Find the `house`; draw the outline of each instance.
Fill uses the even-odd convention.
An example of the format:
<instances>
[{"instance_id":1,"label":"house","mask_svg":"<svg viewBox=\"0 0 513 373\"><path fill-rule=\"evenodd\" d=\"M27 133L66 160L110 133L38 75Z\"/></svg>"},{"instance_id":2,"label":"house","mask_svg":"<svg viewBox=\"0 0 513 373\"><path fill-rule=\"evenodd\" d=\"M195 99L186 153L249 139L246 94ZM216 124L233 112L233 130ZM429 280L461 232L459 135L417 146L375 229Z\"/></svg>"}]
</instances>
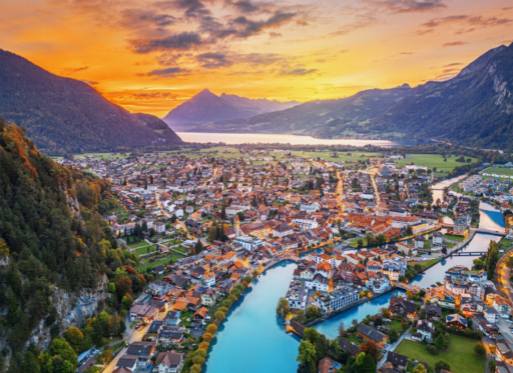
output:
<instances>
[{"instance_id":1,"label":"house","mask_svg":"<svg viewBox=\"0 0 513 373\"><path fill-rule=\"evenodd\" d=\"M458 314L452 314L446 316L446 323L447 325L461 329L463 329L467 328L468 324L467 319L462 316Z\"/></svg>"},{"instance_id":2,"label":"house","mask_svg":"<svg viewBox=\"0 0 513 373\"><path fill-rule=\"evenodd\" d=\"M132 372L136 370L138 366L138 360L136 356L130 356L126 354L125 353L118 361L116 365L116 370L118 370L122 372L125 371Z\"/></svg>"},{"instance_id":3,"label":"house","mask_svg":"<svg viewBox=\"0 0 513 373\"><path fill-rule=\"evenodd\" d=\"M487 322L491 324L495 324L496 323L498 318L498 314L496 310L494 308L488 307L484 310L483 315Z\"/></svg>"},{"instance_id":4,"label":"house","mask_svg":"<svg viewBox=\"0 0 513 373\"><path fill-rule=\"evenodd\" d=\"M441 307L435 304L427 304L425 307L425 312L426 316L428 319L439 320L442 315L442 311Z\"/></svg>"},{"instance_id":5,"label":"house","mask_svg":"<svg viewBox=\"0 0 513 373\"><path fill-rule=\"evenodd\" d=\"M157 314L158 313L158 309L148 304L134 304L130 309L129 313L130 319L131 320L140 320L144 322L148 322L154 318Z\"/></svg>"},{"instance_id":6,"label":"house","mask_svg":"<svg viewBox=\"0 0 513 373\"><path fill-rule=\"evenodd\" d=\"M111 372L116 373L132 373L132 370L128 368L122 367L118 367Z\"/></svg>"},{"instance_id":7,"label":"house","mask_svg":"<svg viewBox=\"0 0 513 373\"><path fill-rule=\"evenodd\" d=\"M412 337L412 339L426 342L431 343L433 335L435 331L434 327L432 322L425 320L418 320L416 326L416 331L417 331Z\"/></svg>"},{"instance_id":8,"label":"house","mask_svg":"<svg viewBox=\"0 0 513 373\"><path fill-rule=\"evenodd\" d=\"M168 325L172 326L176 326L180 325L181 321L181 312L179 311L169 311L166 316L164 320L167 326Z\"/></svg>"},{"instance_id":9,"label":"house","mask_svg":"<svg viewBox=\"0 0 513 373\"><path fill-rule=\"evenodd\" d=\"M258 238L250 236L238 236L233 242L241 246L246 250L249 251L253 251L262 246L263 242Z\"/></svg>"},{"instance_id":10,"label":"house","mask_svg":"<svg viewBox=\"0 0 513 373\"><path fill-rule=\"evenodd\" d=\"M318 373L334 373L338 372L342 365L339 363L328 357L324 357L319 361L318 368Z\"/></svg>"},{"instance_id":11,"label":"house","mask_svg":"<svg viewBox=\"0 0 513 373\"><path fill-rule=\"evenodd\" d=\"M405 370L408 363L408 357L405 356L391 351L387 353L387 362L391 363L391 364L396 370L403 371Z\"/></svg>"},{"instance_id":12,"label":"house","mask_svg":"<svg viewBox=\"0 0 513 373\"><path fill-rule=\"evenodd\" d=\"M412 320L416 318L417 305L413 302L410 301L405 298L400 296L396 296L391 298L389 307L389 311L394 314Z\"/></svg>"},{"instance_id":13,"label":"house","mask_svg":"<svg viewBox=\"0 0 513 373\"><path fill-rule=\"evenodd\" d=\"M122 356L118 362L117 367L122 367L130 369L134 366L134 358L135 360L135 369L145 369L151 361L151 357L155 350L155 343L143 341L144 342L134 342L128 345L125 355Z\"/></svg>"},{"instance_id":14,"label":"house","mask_svg":"<svg viewBox=\"0 0 513 373\"><path fill-rule=\"evenodd\" d=\"M351 356L355 356L360 351L358 346L353 343L349 340L345 338L341 337L340 339L339 337L339 342L341 349L349 355Z\"/></svg>"},{"instance_id":15,"label":"house","mask_svg":"<svg viewBox=\"0 0 513 373\"><path fill-rule=\"evenodd\" d=\"M374 328L365 324L359 324L357 328L357 332L359 336L365 340L370 341L374 343L380 348L384 348L384 347L388 341L388 336Z\"/></svg>"},{"instance_id":16,"label":"house","mask_svg":"<svg viewBox=\"0 0 513 373\"><path fill-rule=\"evenodd\" d=\"M435 232L432 237L432 245L435 246L442 246L443 244L443 234L439 232Z\"/></svg>"},{"instance_id":17,"label":"house","mask_svg":"<svg viewBox=\"0 0 513 373\"><path fill-rule=\"evenodd\" d=\"M183 335L184 335L183 331L180 327L174 326L163 326L160 330L158 336L158 340L159 344L166 345L168 345L172 343L180 343L183 339Z\"/></svg>"},{"instance_id":18,"label":"house","mask_svg":"<svg viewBox=\"0 0 513 373\"><path fill-rule=\"evenodd\" d=\"M183 353L178 353L174 351L165 351L158 354L156 359L155 364L154 372L159 373L177 373L181 372L183 364Z\"/></svg>"}]
</instances>

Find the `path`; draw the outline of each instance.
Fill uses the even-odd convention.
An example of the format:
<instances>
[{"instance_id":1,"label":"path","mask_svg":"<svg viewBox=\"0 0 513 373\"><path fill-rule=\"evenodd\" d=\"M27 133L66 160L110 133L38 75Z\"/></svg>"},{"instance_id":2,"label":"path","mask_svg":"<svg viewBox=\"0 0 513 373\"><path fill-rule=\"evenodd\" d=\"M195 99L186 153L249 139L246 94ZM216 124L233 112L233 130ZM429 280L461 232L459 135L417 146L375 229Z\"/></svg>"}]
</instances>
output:
<instances>
[{"instance_id":1,"label":"path","mask_svg":"<svg viewBox=\"0 0 513 373\"><path fill-rule=\"evenodd\" d=\"M383 356L379 361L377 365L378 368L381 368L385 363L387 359L388 352L393 351L395 350L404 339L410 336L410 332L411 328L409 328L401 335L397 341L391 344L386 345Z\"/></svg>"}]
</instances>

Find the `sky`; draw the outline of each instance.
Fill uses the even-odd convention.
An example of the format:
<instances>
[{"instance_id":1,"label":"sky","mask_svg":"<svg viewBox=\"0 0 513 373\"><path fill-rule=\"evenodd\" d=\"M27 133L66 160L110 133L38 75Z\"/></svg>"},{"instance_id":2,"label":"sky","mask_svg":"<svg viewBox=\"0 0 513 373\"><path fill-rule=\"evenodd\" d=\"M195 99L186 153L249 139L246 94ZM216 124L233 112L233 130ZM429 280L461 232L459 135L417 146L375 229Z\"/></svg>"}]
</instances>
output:
<instances>
[{"instance_id":1,"label":"sky","mask_svg":"<svg viewBox=\"0 0 513 373\"><path fill-rule=\"evenodd\" d=\"M431 80L449 79L467 64L489 49L513 41L513 0L279 0L24 0L0 0L0 48L19 54L53 73L87 82L109 99L134 112L145 112L161 116L206 87L217 94L224 92L254 98L303 101L345 97L365 89L391 87L407 83L413 86Z\"/></svg>"}]
</instances>

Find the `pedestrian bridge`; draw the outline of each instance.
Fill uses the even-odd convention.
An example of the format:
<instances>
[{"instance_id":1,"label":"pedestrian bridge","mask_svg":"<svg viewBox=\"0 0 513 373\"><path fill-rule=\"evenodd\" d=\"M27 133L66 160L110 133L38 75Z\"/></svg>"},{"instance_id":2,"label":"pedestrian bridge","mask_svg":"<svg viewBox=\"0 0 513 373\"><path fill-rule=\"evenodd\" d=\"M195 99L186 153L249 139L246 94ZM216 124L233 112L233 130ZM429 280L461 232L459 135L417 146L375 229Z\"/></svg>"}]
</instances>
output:
<instances>
[{"instance_id":1,"label":"pedestrian bridge","mask_svg":"<svg viewBox=\"0 0 513 373\"><path fill-rule=\"evenodd\" d=\"M489 229L483 228L478 228L476 231L476 233L488 234L493 235L499 236L503 236L505 235L505 231L504 229L500 230Z\"/></svg>"},{"instance_id":2,"label":"pedestrian bridge","mask_svg":"<svg viewBox=\"0 0 513 373\"><path fill-rule=\"evenodd\" d=\"M450 255L451 257L454 256L481 256L486 254L486 252L480 251L458 251L460 252L456 252Z\"/></svg>"}]
</instances>

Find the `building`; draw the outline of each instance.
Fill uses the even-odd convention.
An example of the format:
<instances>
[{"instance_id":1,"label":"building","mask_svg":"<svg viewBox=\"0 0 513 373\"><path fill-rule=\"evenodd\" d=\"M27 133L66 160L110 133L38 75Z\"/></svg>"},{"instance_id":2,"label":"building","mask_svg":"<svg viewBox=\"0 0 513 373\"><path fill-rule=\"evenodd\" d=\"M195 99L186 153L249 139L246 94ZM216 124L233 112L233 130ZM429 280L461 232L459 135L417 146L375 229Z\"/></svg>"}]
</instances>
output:
<instances>
[{"instance_id":1,"label":"building","mask_svg":"<svg viewBox=\"0 0 513 373\"><path fill-rule=\"evenodd\" d=\"M378 347L382 349L388 342L388 336L373 327L369 326L365 324L359 324L357 328L358 335L365 340L375 343Z\"/></svg>"},{"instance_id":2,"label":"building","mask_svg":"<svg viewBox=\"0 0 513 373\"><path fill-rule=\"evenodd\" d=\"M160 352L157 356L155 363L154 372L159 373L180 373L182 369L183 365L183 354L172 351L167 351L165 352Z\"/></svg>"}]
</instances>

